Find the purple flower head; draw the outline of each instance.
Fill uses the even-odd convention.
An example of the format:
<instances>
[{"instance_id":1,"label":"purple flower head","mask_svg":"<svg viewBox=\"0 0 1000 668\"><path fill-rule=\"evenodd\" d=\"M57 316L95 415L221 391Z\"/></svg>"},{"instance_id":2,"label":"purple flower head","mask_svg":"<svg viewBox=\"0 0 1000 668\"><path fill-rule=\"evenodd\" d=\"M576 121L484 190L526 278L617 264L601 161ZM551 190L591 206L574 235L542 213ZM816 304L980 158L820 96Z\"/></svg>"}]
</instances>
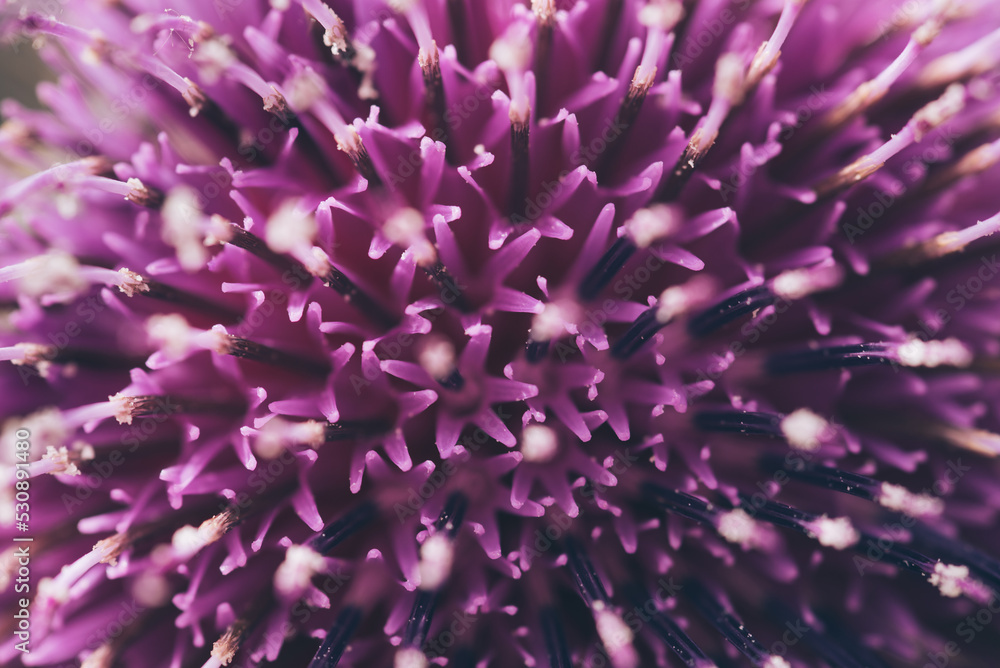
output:
<instances>
[{"instance_id":1,"label":"purple flower head","mask_svg":"<svg viewBox=\"0 0 1000 668\"><path fill-rule=\"evenodd\" d=\"M668 667L863 668L990 666L1000 651L1000 536L1000 271L995 233L1000 226L1000 5L990 0L588 0L181 0L55 1L8 4L0 28L12 48L36 48L56 79L38 84L42 111L4 100L0 130L0 579L3 583L0 663L12 666L186 668L236 666Z\"/></svg>"}]
</instances>

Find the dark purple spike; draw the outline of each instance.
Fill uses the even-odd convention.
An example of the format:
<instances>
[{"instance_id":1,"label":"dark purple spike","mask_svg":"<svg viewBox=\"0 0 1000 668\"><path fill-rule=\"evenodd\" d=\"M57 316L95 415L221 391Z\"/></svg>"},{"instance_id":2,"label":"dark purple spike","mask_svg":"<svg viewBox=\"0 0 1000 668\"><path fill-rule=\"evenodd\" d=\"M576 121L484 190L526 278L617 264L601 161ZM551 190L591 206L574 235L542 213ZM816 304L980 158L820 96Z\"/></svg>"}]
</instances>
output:
<instances>
[{"instance_id":1,"label":"dark purple spike","mask_svg":"<svg viewBox=\"0 0 1000 668\"><path fill-rule=\"evenodd\" d=\"M565 542L565 550L568 560L567 566L573 574L582 596L587 604L591 607L596 601L607 602L608 596L603 584L596 572L591 561L577 540L570 536Z\"/></svg>"},{"instance_id":2,"label":"dark purple spike","mask_svg":"<svg viewBox=\"0 0 1000 668\"><path fill-rule=\"evenodd\" d=\"M732 322L738 318L775 303L778 299L767 286L761 285L743 291L707 309L690 319L687 326L688 332L694 337L704 337Z\"/></svg>"},{"instance_id":3,"label":"dark purple spike","mask_svg":"<svg viewBox=\"0 0 1000 668\"><path fill-rule=\"evenodd\" d=\"M508 197L508 213L513 223L526 223L531 221L527 218L530 166L530 126L528 122L511 120L510 129L511 164L510 173L510 187Z\"/></svg>"},{"instance_id":4,"label":"dark purple spike","mask_svg":"<svg viewBox=\"0 0 1000 668\"><path fill-rule=\"evenodd\" d=\"M346 606L338 615L336 620L329 630L317 653L309 664L307 668L333 668L338 665L340 659L347 647L350 640L357 628L361 620L362 612L360 608L353 606Z\"/></svg>"},{"instance_id":5,"label":"dark purple spike","mask_svg":"<svg viewBox=\"0 0 1000 668\"><path fill-rule=\"evenodd\" d=\"M443 389L457 392L462 390L465 385L465 380L461 373L458 369L454 369L449 375L443 378L436 379Z\"/></svg>"},{"instance_id":6,"label":"dark purple spike","mask_svg":"<svg viewBox=\"0 0 1000 668\"><path fill-rule=\"evenodd\" d=\"M293 258L275 252L261 239L234 222L228 222L228 226L231 235L227 243L245 250L271 265L276 269L282 272L290 272L304 282L312 281L312 277L305 266Z\"/></svg>"},{"instance_id":7,"label":"dark purple spike","mask_svg":"<svg viewBox=\"0 0 1000 668\"><path fill-rule=\"evenodd\" d=\"M460 311L467 313L473 310L471 306L468 302L460 285L439 260L438 262L429 267L424 267L424 271L438 287L441 292L441 296L444 303L452 305Z\"/></svg>"},{"instance_id":8,"label":"dark purple spike","mask_svg":"<svg viewBox=\"0 0 1000 668\"><path fill-rule=\"evenodd\" d=\"M636 252L637 248L627 236L622 236L617 239L611 247L602 256L586 276L579 288L578 293L581 298L586 301L593 300L606 287L632 256Z\"/></svg>"},{"instance_id":9,"label":"dark purple spike","mask_svg":"<svg viewBox=\"0 0 1000 668\"><path fill-rule=\"evenodd\" d=\"M555 608L547 607L541 611L540 616L543 636L549 659L550 668L572 668L572 664L565 634L558 612Z\"/></svg>"},{"instance_id":10,"label":"dark purple spike","mask_svg":"<svg viewBox=\"0 0 1000 668\"><path fill-rule=\"evenodd\" d=\"M837 668L889 668L888 664L862 643L855 633L831 615L815 613L825 628L825 634L815 632L804 636L807 643L826 660Z\"/></svg>"},{"instance_id":11,"label":"dark purple spike","mask_svg":"<svg viewBox=\"0 0 1000 668\"><path fill-rule=\"evenodd\" d=\"M808 464L798 461L798 466L791 467L786 465L784 457L776 455L764 455L760 460L763 468L773 471L780 470L786 471L790 477L812 484L873 501L877 500L881 484L878 480L859 474L853 473L830 467Z\"/></svg>"},{"instance_id":12,"label":"dark purple spike","mask_svg":"<svg viewBox=\"0 0 1000 668\"><path fill-rule=\"evenodd\" d=\"M235 310L199 295L170 286L151 278L144 277L144 283L149 289L145 291L136 291L135 296L142 296L180 306L185 306L196 310L211 312L218 321L225 322L238 322L242 317L242 312Z\"/></svg>"},{"instance_id":13,"label":"dark purple spike","mask_svg":"<svg viewBox=\"0 0 1000 668\"><path fill-rule=\"evenodd\" d=\"M965 564L996 590L1000 591L1000 561L955 538L951 538L943 535L922 522L917 522L912 529L914 537L922 544L932 549L935 553L947 556L950 560Z\"/></svg>"},{"instance_id":14,"label":"dark purple spike","mask_svg":"<svg viewBox=\"0 0 1000 668\"><path fill-rule=\"evenodd\" d=\"M671 489L647 482L643 484L642 491L647 500L672 513L703 523L712 524L712 519L715 513L712 504L699 498L681 491Z\"/></svg>"},{"instance_id":15,"label":"dark purple spike","mask_svg":"<svg viewBox=\"0 0 1000 668\"><path fill-rule=\"evenodd\" d=\"M766 362L768 373L777 374L798 373L884 364L888 365L895 364L894 360L886 351L886 345L878 343L837 346L770 355Z\"/></svg>"},{"instance_id":16,"label":"dark purple spike","mask_svg":"<svg viewBox=\"0 0 1000 668\"><path fill-rule=\"evenodd\" d=\"M530 363L535 364L541 362L548 354L550 346L550 342L546 341L534 341L529 339L526 345L526 358Z\"/></svg>"},{"instance_id":17,"label":"dark purple spike","mask_svg":"<svg viewBox=\"0 0 1000 668\"><path fill-rule=\"evenodd\" d=\"M712 663L709 657L672 618L666 611L658 611L650 616L650 628L689 668L701 668ZM626 595L637 610L645 609L646 603L652 599L647 591L641 584L631 583L625 587Z\"/></svg>"},{"instance_id":18,"label":"dark purple spike","mask_svg":"<svg viewBox=\"0 0 1000 668\"><path fill-rule=\"evenodd\" d=\"M325 377L329 374L330 368L328 361L319 361L287 352L256 342L230 335L226 339L226 349L228 354L238 358L253 361L294 371L304 374Z\"/></svg>"},{"instance_id":19,"label":"dark purple spike","mask_svg":"<svg viewBox=\"0 0 1000 668\"><path fill-rule=\"evenodd\" d=\"M654 198L655 201L664 202L671 202L679 196L699 165L700 161L697 157L691 156L687 148L680 157L671 172L664 178L657 194Z\"/></svg>"},{"instance_id":20,"label":"dark purple spike","mask_svg":"<svg viewBox=\"0 0 1000 668\"><path fill-rule=\"evenodd\" d=\"M656 317L657 308L651 308L641 313L621 338L615 344L611 349L612 356L618 359L626 359L643 347L665 324L658 321Z\"/></svg>"},{"instance_id":21,"label":"dark purple spike","mask_svg":"<svg viewBox=\"0 0 1000 668\"><path fill-rule=\"evenodd\" d=\"M373 502L364 502L326 525L310 542L310 548L321 554L327 554L334 548L374 519L377 515L377 508Z\"/></svg>"},{"instance_id":22,"label":"dark purple spike","mask_svg":"<svg viewBox=\"0 0 1000 668\"><path fill-rule=\"evenodd\" d=\"M756 665L762 665L770 655L767 651L746 628L744 624L731 612L726 609L706 587L696 580L691 579L686 581L683 590L698 610L727 640Z\"/></svg>"},{"instance_id":23,"label":"dark purple spike","mask_svg":"<svg viewBox=\"0 0 1000 668\"><path fill-rule=\"evenodd\" d=\"M385 420L377 419L375 420L342 420L335 423L326 423L324 427L324 442L334 442L350 440L378 435L387 432L392 425Z\"/></svg>"},{"instance_id":24,"label":"dark purple spike","mask_svg":"<svg viewBox=\"0 0 1000 668\"><path fill-rule=\"evenodd\" d=\"M913 549L893 541L887 549L882 548L877 537L871 534L861 532L861 537L853 549L863 554L873 545L884 553L880 560L901 568L927 576L933 573L937 561Z\"/></svg>"},{"instance_id":25,"label":"dark purple spike","mask_svg":"<svg viewBox=\"0 0 1000 668\"><path fill-rule=\"evenodd\" d=\"M423 645L427 637L432 619L439 599L439 593L435 591L429 591L419 590L410 613L409 619L405 627L402 646L407 647L419 648Z\"/></svg>"},{"instance_id":26,"label":"dark purple spike","mask_svg":"<svg viewBox=\"0 0 1000 668\"><path fill-rule=\"evenodd\" d=\"M804 533L808 531L804 525L817 519L817 515L800 510L788 505L770 500L765 501L762 505L758 503L754 503L749 495L740 493L741 507L753 517L759 518L781 527L793 529Z\"/></svg>"},{"instance_id":27,"label":"dark purple spike","mask_svg":"<svg viewBox=\"0 0 1000 668\"><path fill-rule=\"evenodd\" d=\"M782 436L780 425L781 416L776 414L761 412L739 411L727 411L704 411L695 414L692 419L695 426L705 431L731 433L738 433L747 435Z\"/></svg>"},{"instance_id":28,"label":"dark purple spike","mask_svg":"<svg viewBox=\"0 0 1000 668\"><path fill-rule=\"evenodd\" d=\"M448 537L453 539L457 534L461 526L466 511L468 507L468 500L466 496L459 492L453 492L448 498L442 511L434 526L435 530L439 532L447 532Z\"/></svg>"},{"instance_id":29,"label":"dark purple spike","mask_svg":"<svg viewBox=\"0 0 1000 668\"><path fill-rule=\"evenodd\" d=\"M323 284L334 290L374 323L385 329L390 329L399 323L399 318L390 313L372 297L358 287L352 280L339 270L331 266L330 271L322 278Z\"/></svg>"}]
</instances>

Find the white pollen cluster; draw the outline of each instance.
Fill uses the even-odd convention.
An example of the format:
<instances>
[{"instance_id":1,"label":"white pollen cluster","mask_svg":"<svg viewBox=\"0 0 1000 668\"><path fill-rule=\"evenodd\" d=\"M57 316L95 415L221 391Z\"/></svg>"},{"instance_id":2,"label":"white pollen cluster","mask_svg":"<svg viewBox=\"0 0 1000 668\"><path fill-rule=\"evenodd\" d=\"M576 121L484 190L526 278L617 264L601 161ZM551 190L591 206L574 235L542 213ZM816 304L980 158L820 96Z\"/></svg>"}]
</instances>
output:
<instances>
[{"instance_id":1,"label":"white pollen cluster","mask_svg":"<svg viewBox=\"0 0 1000 668\"><path fill-rule=\"evenodd\" d=\"M780 424L781 431L792 447L798 450L809 452L815 452L823 443L831 438L834 432L832 427L825 419L805 407L794 411L783 418Z\"/></svg>"}]
</instances>

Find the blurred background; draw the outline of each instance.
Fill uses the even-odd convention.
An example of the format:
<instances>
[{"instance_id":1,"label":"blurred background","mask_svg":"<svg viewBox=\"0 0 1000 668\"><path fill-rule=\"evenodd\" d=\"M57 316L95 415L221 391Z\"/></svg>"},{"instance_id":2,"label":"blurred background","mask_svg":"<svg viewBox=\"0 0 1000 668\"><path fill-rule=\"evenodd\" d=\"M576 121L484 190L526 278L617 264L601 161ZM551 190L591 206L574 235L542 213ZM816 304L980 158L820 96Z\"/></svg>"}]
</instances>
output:
<instances>
[{"instance_id":1,"label":"blurred background","mask_svg":"<svg viewBox=\"0 0 1000 668\"><path fill-rule=\"evenodd\" d=\"M25 105L35 107L41 106L34 91L37 84L41 79L55 79L39 58L32 44L32 40L18 33L0 32L0 99L13 98ZM8 18L17 16L22 7L36 3L18 1L0 0L0 26L6 23ZM0 119L3 119L2 109L0 111Z\"/></svg>"}]
</instances>

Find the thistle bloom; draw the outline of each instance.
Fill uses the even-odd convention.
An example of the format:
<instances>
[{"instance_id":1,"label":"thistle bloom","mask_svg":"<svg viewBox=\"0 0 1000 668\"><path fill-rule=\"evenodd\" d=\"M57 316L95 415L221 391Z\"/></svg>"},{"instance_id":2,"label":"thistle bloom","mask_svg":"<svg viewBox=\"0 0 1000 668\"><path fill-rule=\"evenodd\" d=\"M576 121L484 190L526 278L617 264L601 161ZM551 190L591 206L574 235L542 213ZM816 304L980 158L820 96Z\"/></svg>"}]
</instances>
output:
<instances>
[{"instance_id":1,"label":"thistle bloom","mask_svg":"<svg viewBox=\"0 0 1000 668\"><path fill-rule=\"evenodd\" d=\"M66 1L9 7L1 28L16 47L34 46L59 78L37 87L46 112L4 101L0 131L0 347L3 610L3 665L172 668L229 666L659 666L860 667L994 665L997 653L1000 481L1000 271L993 234L1000 226L1000 4L990 1L783 0L389 0Z\"/></svg>"}]
</instances>

